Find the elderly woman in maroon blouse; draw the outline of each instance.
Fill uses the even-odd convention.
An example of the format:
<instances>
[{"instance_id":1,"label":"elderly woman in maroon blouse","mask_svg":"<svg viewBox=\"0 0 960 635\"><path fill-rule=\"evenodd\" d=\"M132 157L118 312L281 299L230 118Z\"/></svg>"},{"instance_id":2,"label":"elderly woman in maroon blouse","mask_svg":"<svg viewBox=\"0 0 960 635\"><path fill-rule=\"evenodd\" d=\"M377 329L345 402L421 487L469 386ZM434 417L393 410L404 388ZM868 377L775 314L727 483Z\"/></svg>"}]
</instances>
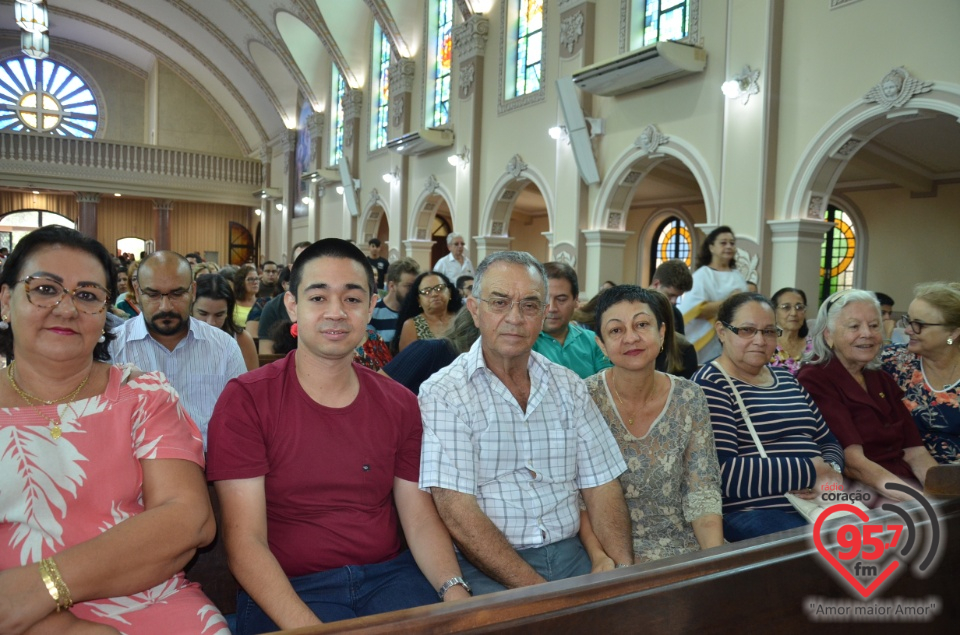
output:
<instances>
[{"instance_id":1,"label":"elderly woman in maroon blouse","mask_svg":"<svg viewBox=\"0 0 960 635\"><path fill-rule=\"evenodd\" d=\"M937 464L924 446L916 426L901 400L903 393L892 377L878 368L882 339L880 304L871 292L845 289L830 296L821 308L813 331L814 357L801 368L797 377L817 403L828 425L843 446L845 454L845 475L861 482L893 500L912 500L907 494L886 487L892 483L922 487L928 469Z\"/></svg>"}]
</instances>

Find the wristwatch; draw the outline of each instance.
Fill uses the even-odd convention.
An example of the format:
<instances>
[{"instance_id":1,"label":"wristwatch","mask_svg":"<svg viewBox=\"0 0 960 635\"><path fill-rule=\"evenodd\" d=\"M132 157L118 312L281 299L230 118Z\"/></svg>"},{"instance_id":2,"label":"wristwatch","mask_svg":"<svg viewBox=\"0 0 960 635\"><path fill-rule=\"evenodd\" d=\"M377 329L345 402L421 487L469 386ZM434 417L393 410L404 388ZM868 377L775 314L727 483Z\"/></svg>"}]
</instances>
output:
<instances>
[{"instance_id":1,"label":"wristwatch","mask_svg":"<svg viewBox=\"0 0 960 635\"><path fill-rule=\"evenodd\" d=\"M445 595L453 586L461 585L468 593L472 595L470 585L461 577L454 577L444 582L438 591L439 600L443 601Z\"/></svg>"}]
</instances>

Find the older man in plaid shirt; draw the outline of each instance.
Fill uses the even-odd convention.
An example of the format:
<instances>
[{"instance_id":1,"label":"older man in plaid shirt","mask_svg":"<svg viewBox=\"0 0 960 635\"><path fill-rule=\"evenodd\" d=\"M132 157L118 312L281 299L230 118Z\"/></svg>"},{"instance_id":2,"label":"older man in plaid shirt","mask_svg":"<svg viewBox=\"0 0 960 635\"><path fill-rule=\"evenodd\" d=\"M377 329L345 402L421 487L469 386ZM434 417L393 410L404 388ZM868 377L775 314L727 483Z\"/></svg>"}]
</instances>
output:
<instances>
[{"instance_id":1,"label":"older man in plaid shirt","mask_svg":"<svg viewBox=\"0 0 960 635\"><path fill-rule=\"evenodd\" d=\"M591 563L579 539L581 494L600 546L619 567L633 564L630 521L617 477L626 469L617 445L578 375L531 351L542 326L547 297L546 277L542 265L526 252L500 252L487 257L478 268L473 294L466 302L482 335L472 348L422 385L419 397L424 427L419 487L431 490L440 514L459 548L461 569L476 595L590 573Z\"/></svg>"}]
</instances>

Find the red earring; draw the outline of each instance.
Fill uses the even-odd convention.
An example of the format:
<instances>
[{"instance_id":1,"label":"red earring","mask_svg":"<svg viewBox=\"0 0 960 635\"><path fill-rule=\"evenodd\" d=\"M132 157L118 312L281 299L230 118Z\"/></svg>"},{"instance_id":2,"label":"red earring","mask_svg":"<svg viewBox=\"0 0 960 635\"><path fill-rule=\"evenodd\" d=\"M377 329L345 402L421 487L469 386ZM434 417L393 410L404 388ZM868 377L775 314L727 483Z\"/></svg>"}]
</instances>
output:
<instances>
[{"instance_id":1,"label":"red earring","mask_svg":"<svg viewBox=\"0 0 960 635\"><path fill-rule=\"evenodd\" d=\"M290 328L290 332L293 337L296 338L298 337L298 325L297 323L293 323Z\"/></svg>"}]
</instances>

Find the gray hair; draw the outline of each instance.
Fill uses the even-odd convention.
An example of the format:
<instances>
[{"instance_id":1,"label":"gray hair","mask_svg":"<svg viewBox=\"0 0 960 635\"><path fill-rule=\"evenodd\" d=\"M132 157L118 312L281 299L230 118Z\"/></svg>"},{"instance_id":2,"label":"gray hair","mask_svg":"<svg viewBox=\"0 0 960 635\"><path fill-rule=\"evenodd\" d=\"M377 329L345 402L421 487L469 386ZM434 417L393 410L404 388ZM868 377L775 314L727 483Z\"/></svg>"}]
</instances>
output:
<instances>
[{"instance_id":1,"label":"gray hair","mask_svg":"<svg viewBox=\"0 0 960 635\"><path fill-rule=\"evenodd\" d=\"M530 275L535 278L540 280L544 290L544 303L549 302L549 287L546 273L542 264L528 252L514 251L501 251L489 255L480 263L476 270L472 294L474 298L480 299L483 280L488 269L494 264L503 263L522 266L527 268Z\"/></svg>"},{"instance_id":2,"label":"gray hair","mask_svg":"<svg viewBox=\"0 0 960 635\"><path fill-rule=\"evenodd\" d=\"M463 238L462 234L454 232L450 232L452 233L447 234L446 238L447 246L450 247L453 242L456 238ZM466 243L465 239L464 240Z\"/></svg>"},{"instance_id":3,"label":"gray hair","mask_svg":"<svg viewBox=\"0 0 960 635\"><path fill-rule=\"evenodd\" d=\"M876 309L878 322L882 320L880 305L875 294L869 291L854 289L849 289L836 292L830 296L820 307L811 335L813 346L813 350L804 357L804 362L812 364L826 364L835 357L835 353L826 341L825 330L835 331L836 321L844 307L853 303L862 302L868 303ZM877 369L880 364L879 360L880 352L878 351L877 357L865 366L869 369Z\"/></svg>"}]
</instances>

